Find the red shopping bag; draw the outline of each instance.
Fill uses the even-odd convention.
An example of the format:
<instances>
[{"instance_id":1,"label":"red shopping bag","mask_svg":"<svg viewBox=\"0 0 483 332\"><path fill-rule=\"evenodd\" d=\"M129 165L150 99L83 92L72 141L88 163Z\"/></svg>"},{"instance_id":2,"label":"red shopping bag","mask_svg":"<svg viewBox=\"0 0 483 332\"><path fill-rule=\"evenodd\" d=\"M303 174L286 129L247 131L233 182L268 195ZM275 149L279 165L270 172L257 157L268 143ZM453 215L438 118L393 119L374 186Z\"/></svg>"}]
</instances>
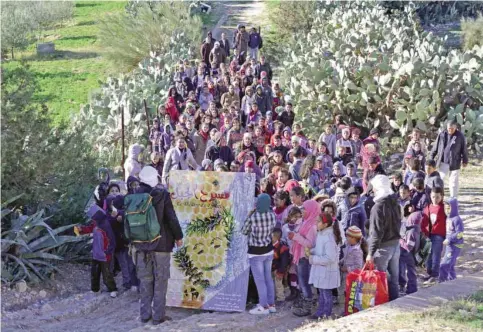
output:
<instances>
[{"instance_id":1,"label":"red shopping bag","mask_svg":"<svg viewBox=\"0 0 483 332\"><path fill-rule=\"evenodd\" d=\"M349 315L377 305L385 303L389 301L389 296L386 273L375 270L373 264L366 263L362 269L363 270L356 270L348 274L346 279L345 310L345 315Z\"/></svg>"}]
</instances>

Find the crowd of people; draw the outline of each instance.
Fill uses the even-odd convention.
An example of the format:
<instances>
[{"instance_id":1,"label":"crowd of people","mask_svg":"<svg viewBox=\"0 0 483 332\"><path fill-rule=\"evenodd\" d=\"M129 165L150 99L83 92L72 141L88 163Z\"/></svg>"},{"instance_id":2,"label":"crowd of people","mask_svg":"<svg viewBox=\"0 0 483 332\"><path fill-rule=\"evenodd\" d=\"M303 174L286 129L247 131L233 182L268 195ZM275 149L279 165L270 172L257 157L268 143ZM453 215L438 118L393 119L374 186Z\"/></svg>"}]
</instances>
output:
<instances>
[{"instance_id":1,"label":"crowd of people","mask_svg":"<svg viewBox=\"0 0 483 332\"><path fill-rule=\"evenodd\" d=\"M346 275L367 264L387 273L390 299L417 291L417 265L426 265L425 284L455 279L455 264L463 243L463 224L458 214L458 176L460 167L469 163L465 139L454 120L449 122L429 151L419 130L415 129L410 136L401 172L389 176L383 166L380 155L379 130L375 127L362 139L363 128L359 128L339 115L322 127L319 137L307 137L301 124L297 122L291 98L284 95L283 89L274 79L271 67L263 55L258 60L259 50L263 45L260 34L254 28L247 32L244 26L238 26L231 46L225 35L217 42L209 32L200 50L200 61L194 68L188 60L180 60L165 104L160 105L152 122L149 138L151 148L150 163L143 164L143 156L148 151L140 144L131 145L125 167L128 192L151 192L162 231L160 243L152 248L141 248L142 258L129 256L121 226L123 205L119 186L109 185L103 207L105 214L99 211L92 213L95 224L82 232L98 231L98 244L93 250L93 291L98 291L100 271L109 290L115 292L111 272L113 268L112 255L116 257L122 271L124 288L141 287L141 321L158 324L168 319L164 309L169 268L169 255L175 244L181 246L183 236L166 188L171 170L187 170L253 173L256 180L256 206L243 224L242 233L247 236L249 264L257 292L258 304L250 310L250 314L267 314L276 312L276 306L290 301L294 315L318 319L332 316L332 304L338 303L344 292ZM449 177L450 198L444 199L444 180ZM133 258L137 269L137 277L134 269ZM443 246L447 247L442 259Z\"/></svg>"}]
</instances>

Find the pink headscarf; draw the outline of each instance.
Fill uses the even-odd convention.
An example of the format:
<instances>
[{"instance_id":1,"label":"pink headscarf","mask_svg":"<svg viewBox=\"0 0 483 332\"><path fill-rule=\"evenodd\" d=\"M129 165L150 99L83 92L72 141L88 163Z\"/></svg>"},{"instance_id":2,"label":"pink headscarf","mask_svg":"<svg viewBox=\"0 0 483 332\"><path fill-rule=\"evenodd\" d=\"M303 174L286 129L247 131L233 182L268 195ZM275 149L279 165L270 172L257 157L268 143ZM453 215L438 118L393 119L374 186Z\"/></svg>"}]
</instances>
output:
<instances>
[{"instance_id":1,"label":"pink headscarf","mask_svg":"<svg viewBox=\"0 0 483 332\"><path fill-rule=\"evenodd\" d=\"M304 219L302 224L299 230L299 234L304 237L306 236L315 225L321 212L321 208L319 203L314 200L308 200L303 203L304 215ZM299 243L293 240L292 245L293 261L296 265L304 253L304 247Z\"/></svg>"}]
</instances>

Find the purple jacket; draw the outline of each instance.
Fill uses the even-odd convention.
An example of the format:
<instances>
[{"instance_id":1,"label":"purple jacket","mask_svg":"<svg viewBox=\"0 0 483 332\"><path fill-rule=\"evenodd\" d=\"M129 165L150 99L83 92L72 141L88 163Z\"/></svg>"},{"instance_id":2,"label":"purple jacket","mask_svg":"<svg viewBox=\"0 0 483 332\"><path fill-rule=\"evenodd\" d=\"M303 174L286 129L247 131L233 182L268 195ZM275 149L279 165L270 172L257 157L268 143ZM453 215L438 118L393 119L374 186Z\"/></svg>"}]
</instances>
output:
<instances>
[{"instance_id":1,"label":"purple jacket","mask_svg":"<svg viewBox=\"0 0 483 332\"><path fill-rule=\"evenodd\" d=\"M430 200L428 196L425 191L421 192L415 191L412 195L410 202L411 205L418 211L422 211L430 202Z\"/></svg>"},{"instance_id":2,"label":"purple jacket","mask_svg":"<svg viewBox=\"0 0 483 332\"><path fill-rule=\"evenodd\" d=\"M249 36L248 46L251 48L258 48L260 45L262 41L260 34L257 32L253 32L255 33L250 33Z\"/></svg>"},{"instance_id":3,"label":"purple jacket","mask_svg":"<svg viewBox=\"0 0 483 332\"><path fill-rule=\"evenodd\" d=\"M347 245L343 250L344 254L343 258L340 262L341 267L347 267L349 273L357 269L362 269L363 265L363 253L359 243L358 244L351 246L352 245Z\"/></svg>"},{"instance_id":4,"label":"purple jacket","mask_svg":"<svg viewBox=\"0 0 483 332\"><path fill-rule=\"evenodd\" d=\"M114 252L116 246L115 237L114 233L107 219L107 215L101 220L96 220L96 226L93 231L92 255L94 260L106 262L110 260L110 258Z\"/></svg>"},{"instance_id":5,"label":"purple jacket","mask_svg":"<svg viewBox=\"0 0 483 332\"><path fill-rule=\"evenodd\" d=\"M449 242L449 244L457 247L462 249L464 241L463 237L464 227L462 219L459 215L458 206L458 201L454 198L450 198L448 201L451 207L451 211L446 223L447 227L446 238Z\"/></svg>"},{"instance_id":6,"label":"purple jacket","mask_svg":"<svg viewBox=\"0 0 483 332\"><path fill-rule=\"evenodd\" d=\"M410 214L407 219L402 221L401 232L400 247L409 252L416 252L419 250L421 229L422 213L421 211L417 211Z\"/></svg>"}]
</instances>

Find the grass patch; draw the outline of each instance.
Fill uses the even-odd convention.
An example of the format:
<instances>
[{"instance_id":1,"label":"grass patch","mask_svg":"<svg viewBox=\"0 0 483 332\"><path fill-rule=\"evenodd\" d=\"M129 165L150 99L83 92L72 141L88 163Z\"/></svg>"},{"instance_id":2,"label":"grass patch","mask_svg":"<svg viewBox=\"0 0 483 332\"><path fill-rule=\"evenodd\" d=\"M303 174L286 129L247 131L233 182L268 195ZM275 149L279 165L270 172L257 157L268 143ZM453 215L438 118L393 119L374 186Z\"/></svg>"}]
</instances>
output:
<instances>
[{"instance_id":1,"label":"grass patch","mask_svg":"<svg viewBox=\"0 0 483 332\"><path fill-rule=\"evenodd\" d=\"M103 81L110 75L122 71L122 68L117 68L113 66L102 56L103 50L98 40L99 20L110 13L123 11L126 3L125 1L116 2L106 1L102 2L76 2L73 19L63 26L59 25L54 29L43 32L42 41L51 41L55 43L56 53L46 57L37 57L36 52L36 44L31 45L25 52L19 53L14 61L2 62L2 67L10 69L20 66L19 59L26 60L39 83L39 89L34 96L34 100L44 102L49 108L49 113L52 117L55 124L66 123L70 118L71 112L78 112L81 105L88 102L89 92L93 89L99 87L99 81Z\"/></svg>"},{"instance_id":2,"label":"grass patch","mask_svg":"<svg viewBox=\"0 0 483 332\"><path fill-rule=\"evenodd\" d=\"M440 307L416 314L412 313L398 315L393 318L387 323L400 328L412 328L423 331L440 331L449 328L455 331L483 331L483 291L479 291L469 297L448 302ZM385 326L379 326L379 321L374 324L381 328Z\"/></svg>"}]
</instances>

